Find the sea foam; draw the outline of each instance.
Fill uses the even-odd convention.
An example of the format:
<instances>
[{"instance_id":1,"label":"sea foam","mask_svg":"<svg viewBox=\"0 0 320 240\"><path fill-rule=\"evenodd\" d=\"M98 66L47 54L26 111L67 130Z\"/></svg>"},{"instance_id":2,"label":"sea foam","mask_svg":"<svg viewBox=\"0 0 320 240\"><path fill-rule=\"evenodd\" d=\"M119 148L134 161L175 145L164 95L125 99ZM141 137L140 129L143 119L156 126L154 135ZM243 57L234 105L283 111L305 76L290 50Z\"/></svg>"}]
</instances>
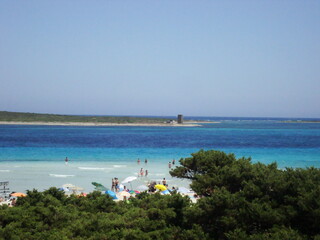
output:
<instances>
[{"instance_id":1,"label":"sea foam","mask_svg":"<svg viewBox=\"0 0 320 240\"><path fill-rule=\"evenodd\" d=\"M113 165L114 168L123 168L127 167L127 165Z\"/></svg>"},{"instance_id":2,"label":"sea foam","mask_svg":"<svg viewBox=\"0 0 320 240\"><path fill-rule=\"evenodd\" d=\"M83 170L98 171L110 170L113 168L108 168L94 167L78 167L78 169Z\"/></svg>"},{"instance_id":3,"label":"sea foam","mask_svg":"<svg viewBox=\"0 0 320 240\"><path fill-rule=\"evenodd\" d=\"M55 174L49 174L50 176L55 177L62 178L73 177L76 175L69 175Z\"/></svg>"}]
</instances>

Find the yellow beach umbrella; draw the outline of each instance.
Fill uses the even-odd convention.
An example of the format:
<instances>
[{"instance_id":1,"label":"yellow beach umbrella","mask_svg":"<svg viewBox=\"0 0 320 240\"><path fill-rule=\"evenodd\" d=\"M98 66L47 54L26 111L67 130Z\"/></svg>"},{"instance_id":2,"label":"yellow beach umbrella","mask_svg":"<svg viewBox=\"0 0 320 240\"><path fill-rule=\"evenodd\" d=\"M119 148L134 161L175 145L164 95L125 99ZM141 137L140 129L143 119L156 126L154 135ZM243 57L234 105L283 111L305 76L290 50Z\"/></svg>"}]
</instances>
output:
<instances>
[{"instance_id":1,"label":"yellow beach umbrella","mask_svg":"<svg viewBox=\"0 0 320 240\"><path fill-rule=\"evenodd\" d=\"M12 193L11 196L18 197L23 197L28 196L26 194L17 192L18 193Z\"/></svg>"},{"instance_id":2,"label":"yellow beach umbrella","mask_svg":"<svg viewBox=\"0 0 320 240\"><path fill-rule=\"evenodd\" d=\"M155 189L156 188L161 191L164 191L168 189L163 185L161 184L157 184L159 185L155 185Z\"/></svg>"}]
</instances>

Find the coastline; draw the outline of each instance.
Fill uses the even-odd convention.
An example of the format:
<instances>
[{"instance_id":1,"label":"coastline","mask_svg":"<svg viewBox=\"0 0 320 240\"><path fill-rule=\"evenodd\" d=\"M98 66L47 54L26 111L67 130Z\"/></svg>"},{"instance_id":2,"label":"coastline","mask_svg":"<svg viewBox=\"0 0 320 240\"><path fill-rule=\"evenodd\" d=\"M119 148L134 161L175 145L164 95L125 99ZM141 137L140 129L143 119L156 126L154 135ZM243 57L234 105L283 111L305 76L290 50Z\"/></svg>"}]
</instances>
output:
<instances>
[{"instance_id":1,"label":"coastline","mask_svg":"<svg viewBox=\"0 0 320 240\"><path fill-rule=\"evenodd\" d=\"M282 121L282 123L320 123L320 121Z\"/></svg>"},{"instance_id":2,"label":"coastline","mask_svg":"<svg viewBox=\"0 0 320 240\"><path fill-rule=\"evenodd\" d=\"M29 122L9 121L0 121L0 125L38 125L59 126L135 126L156 127L195 127L200 126L200 125L194 122L190 123L179 124L175 123L176 124L168 123L117 123L97 122L98 123L92 122Z\"/></svg>"}]
</instances>

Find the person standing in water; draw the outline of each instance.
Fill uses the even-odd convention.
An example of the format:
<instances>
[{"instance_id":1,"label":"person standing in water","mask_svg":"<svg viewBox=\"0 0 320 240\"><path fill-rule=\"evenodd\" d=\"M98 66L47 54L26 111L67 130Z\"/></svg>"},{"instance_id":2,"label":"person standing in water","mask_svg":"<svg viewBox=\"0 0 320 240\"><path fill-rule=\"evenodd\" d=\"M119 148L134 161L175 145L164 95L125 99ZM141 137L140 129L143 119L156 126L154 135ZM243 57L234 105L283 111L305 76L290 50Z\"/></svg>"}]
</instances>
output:
<instances>
[{"instance_id":1,"label":"person standing in water","mask_svg":"<svg viewBox=\"0 0 320 240\"><path fill-rule=\"evenodd\" d=\"M148 170L145 170L145 175L147 178L148 174Z\"/></svg>"},{"instance_id":2,"label":"person standing in water","mask_svg":"<svg viewBox=\"0 0 320 240\"><path fill-rule=\"evenodd\" d=\"M69 159L68 161L68 157L66 157L65 159L65 163L67 166Z\"/></svg>"}]
</instances>

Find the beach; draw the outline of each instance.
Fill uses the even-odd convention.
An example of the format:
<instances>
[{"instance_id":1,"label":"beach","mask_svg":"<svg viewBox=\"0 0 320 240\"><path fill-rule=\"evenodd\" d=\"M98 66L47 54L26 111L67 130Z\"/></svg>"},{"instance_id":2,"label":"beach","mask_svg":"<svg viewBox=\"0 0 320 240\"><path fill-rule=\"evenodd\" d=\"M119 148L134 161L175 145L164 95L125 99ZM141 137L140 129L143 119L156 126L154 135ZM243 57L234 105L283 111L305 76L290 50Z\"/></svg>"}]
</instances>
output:
<instances>
[{"instance_id":1,"label":"beach","mask_svg":"<svg viewBox=\"0 0 320 240\"><path fill-rule=\"evenodd\" d=\"M77 162L69 161L67 165L63 160L60 162L34 162L30 164L30 162L0 162L0 168L1 180L5 181L9 181L9 187L11 191L20 192L25 192L34 188L42 191L54 187L60 188L65 184L71 184L83 188L83 192L91 192L95 189L91 182L98 182L111 190L111 179L117 177L121 183L126 177L133 176L137 177L137 179L127 186L134 189L141 185L147 186L147 184L154 181L160 184L165 177L170 189L173 187L189 187L189 181L177 179L170 176L169 172L168 163L151 162L150 159L146 165L143 160L140 164L137 163L135 158L131 163L118 161L114 162ZM148 170L148 176L141 177L137 175L142 167L143 171Z\"/></svg>"}]
</instances>

